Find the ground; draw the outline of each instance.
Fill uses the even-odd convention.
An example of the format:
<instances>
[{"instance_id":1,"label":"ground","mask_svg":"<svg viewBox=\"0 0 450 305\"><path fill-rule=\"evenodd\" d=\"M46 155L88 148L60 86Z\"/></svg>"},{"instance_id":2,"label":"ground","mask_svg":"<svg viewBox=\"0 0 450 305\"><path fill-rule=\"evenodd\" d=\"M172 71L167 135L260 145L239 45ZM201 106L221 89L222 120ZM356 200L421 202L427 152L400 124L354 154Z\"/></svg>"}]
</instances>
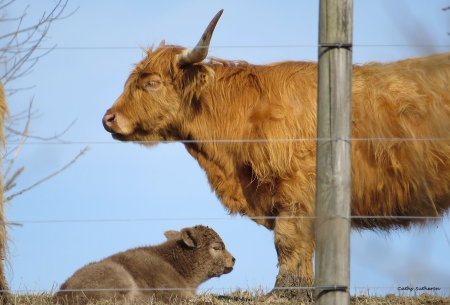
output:
<instances>
[{"instance_id":1,"label":"ground","mask_svg":"<svg viewBox=\"0 0 450 305\"><path fill-rule=\"evenodd\" d=\"M273 304L282 305L293 304L287 299L280 298L280 299L273 298L262 302L258 301L258 296L263 295L263 291L261 289L253 291L241 291L239 289L231 293L223 295L211 294L199 294L196 299L185 304L192 305L246 305ZM393 294L389 294L385 296L351 296L351 305L409 305L450 305L450 296L445 297L424 293L417 296L397 296ZM10 305L51 305L51 294L38 294L12 295L10 301ZM155 303L149 302L148 305L159 305L164 303ZM97 305L110 304L115 305L111 303L98 303ZM312 301L307 303L301 303L306 305L313 304Z\"/></svg>"}]
</instances>

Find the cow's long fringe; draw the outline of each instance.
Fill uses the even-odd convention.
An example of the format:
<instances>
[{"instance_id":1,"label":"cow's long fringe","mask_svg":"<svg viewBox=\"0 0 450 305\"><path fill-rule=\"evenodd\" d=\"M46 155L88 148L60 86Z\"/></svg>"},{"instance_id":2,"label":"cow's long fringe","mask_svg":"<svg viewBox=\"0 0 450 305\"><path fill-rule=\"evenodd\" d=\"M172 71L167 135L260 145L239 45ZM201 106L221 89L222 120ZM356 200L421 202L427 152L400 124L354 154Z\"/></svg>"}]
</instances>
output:
<instances>
[{"instance_id":1,"label":"cow's long fringe","mask_svg":"<svg viewBox=\"0 0 450 305\"><path fill-rule=\"evenodd\" d=\"M8 300L8 286L5 275L4 268L4 262L7 262L7 244L8 238L6 226L6 221L4 211L4 194L3 175L0 170L0 184L2 191L0 198L0 255L2 260L0 264L0 304L6 304ZM0 81L0 147L0 151L4 149L5 142L4 127L4 120L8 110L3 84ZM4 152L0 152L0 169L2 168L2 164Z\"/></svg>"}]
</instances>

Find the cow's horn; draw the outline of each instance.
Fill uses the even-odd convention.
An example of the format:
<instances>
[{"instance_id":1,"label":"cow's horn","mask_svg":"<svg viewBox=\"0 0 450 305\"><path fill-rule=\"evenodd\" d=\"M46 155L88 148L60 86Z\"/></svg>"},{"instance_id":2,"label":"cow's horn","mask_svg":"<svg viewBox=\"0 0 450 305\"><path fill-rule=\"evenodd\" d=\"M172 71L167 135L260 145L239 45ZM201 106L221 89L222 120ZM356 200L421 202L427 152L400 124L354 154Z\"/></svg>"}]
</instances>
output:
<instances>
[{"instance_id":1,"label":"cow's horn","mask_svg":"<svg viewBox=\"0 0 450 305\"><path fill-rule=\"evenodd\" d=\"M208 50L211 38L216 25L223 12L222 8L215 16L209 24L202 36L197 45L194 49L187 49L177 56L177 65L180 66L200 62L204 60L208 54Z\"/></svg>"}]
</instances>

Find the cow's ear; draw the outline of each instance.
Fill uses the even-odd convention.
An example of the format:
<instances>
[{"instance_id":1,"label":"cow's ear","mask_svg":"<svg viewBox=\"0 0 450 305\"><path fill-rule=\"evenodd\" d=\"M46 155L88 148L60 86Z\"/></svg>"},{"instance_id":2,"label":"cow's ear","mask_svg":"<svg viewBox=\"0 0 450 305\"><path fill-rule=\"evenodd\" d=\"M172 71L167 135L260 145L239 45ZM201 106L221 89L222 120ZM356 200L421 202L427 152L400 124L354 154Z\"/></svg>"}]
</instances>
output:
<instances>
[{"instance_id":1,"label":"cow's ear","mask_svg":"<svg viewBox=\"0 0 450 305\"><path fill-rule=\"evenodd\" d=\"M215 75L214 70L207 66L202 64L198 64L194 65L189 65L179 70L182 71L179 75L176 80L177 86L182 93L182 105L184 109L181 110L186 114L187 118L188 117L198 112L200 97L208 86L208 85L214 81Z\"/></svg>"},{"instance_id":2,"label":"cow's ear","mask_svg":"<svg viewBox=\"0 0 450 305\"><path fill-rule=\"evenodd\" d=\"M182 240L187 246L193 248L197 248L201 247L202 243L201 242L201 235L193 228L185 228L181 230L181 234Z\"/></svg>"},{"instance_id":3,"label":"cow's ear","mask_svg":"<svg viewBox=\"0 0 450 305\"><path fill-rule=\"evenodd\" d=\"M178 231L173 230L169 230L164 232L165 237L169 240L176 240L181 239L181 233Z\"/></svg>"}]
</instances>

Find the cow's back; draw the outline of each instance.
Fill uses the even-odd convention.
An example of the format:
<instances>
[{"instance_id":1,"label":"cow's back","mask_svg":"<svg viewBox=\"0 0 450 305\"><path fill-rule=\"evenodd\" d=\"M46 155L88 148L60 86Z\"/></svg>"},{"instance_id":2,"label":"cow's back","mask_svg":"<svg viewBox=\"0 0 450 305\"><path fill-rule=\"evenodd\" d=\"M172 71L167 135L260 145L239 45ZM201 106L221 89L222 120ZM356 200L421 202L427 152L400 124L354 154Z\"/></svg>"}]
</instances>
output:
<instances>
[{"instance_id":1,"label":"cow's back","mask_svg":"<svg viewBox=\"0 0 450 305\"><path fill-rule=\"evenodd\" d=\"M355 67L353 77L353 136L356 140L352 142L353 181L352 186L353 195L352 212L357 215L439 216L448 206L450 195L450 112L450 53L384 64L376 63ZM378 226L390 226L394 220L378 221ZM399 225L408 225L412 219L394 221ZM363 226L372 227L375 221L358 222Z\"/></svg>"},{"instance_id":2,"label":"cow's back","mask_svg":"<svg viewBox=\"0 0 450 305\"><path fill-rule=\"evenodd\" d=\"M450 139L450 54L440 54L422 58L410 59L386 64L372 63L353 67L353 86L352 143L352 214L362 216L437 216L447 209L450 196L450 145L444 139ZM314 198L317 109L317 64L306 62L285 62L262 66L255 66L240 62L234 67L224 64L215 68L217 82L211 85L211 96L203 102L212 103L211 108L222 116L213 118L225 133L214 137L224 139L260 139L269 141L220 144L228 149L204 149L218 154L207 156L219 165L227 150L234 153L226 156L238 169L237 175L242 183L243 197L225 204L233 212L243 212L250 216L259 216L266 206L265 214L272 214L273 203L278 200L272 194L279 181L290 181L292 186L283 191L286 198L298 198L298 202L312 202ZM353 221L358 226L371 228L375 226L388 229L393 225L408 226L413 219L388 220ZM232 93L224 94L224 88L233 88ZM256 200L260 204L244 204ZM239 128L228 128L231 123ZM212 137L206 134L199 139Z\"/></svg>"}]
</instances>

